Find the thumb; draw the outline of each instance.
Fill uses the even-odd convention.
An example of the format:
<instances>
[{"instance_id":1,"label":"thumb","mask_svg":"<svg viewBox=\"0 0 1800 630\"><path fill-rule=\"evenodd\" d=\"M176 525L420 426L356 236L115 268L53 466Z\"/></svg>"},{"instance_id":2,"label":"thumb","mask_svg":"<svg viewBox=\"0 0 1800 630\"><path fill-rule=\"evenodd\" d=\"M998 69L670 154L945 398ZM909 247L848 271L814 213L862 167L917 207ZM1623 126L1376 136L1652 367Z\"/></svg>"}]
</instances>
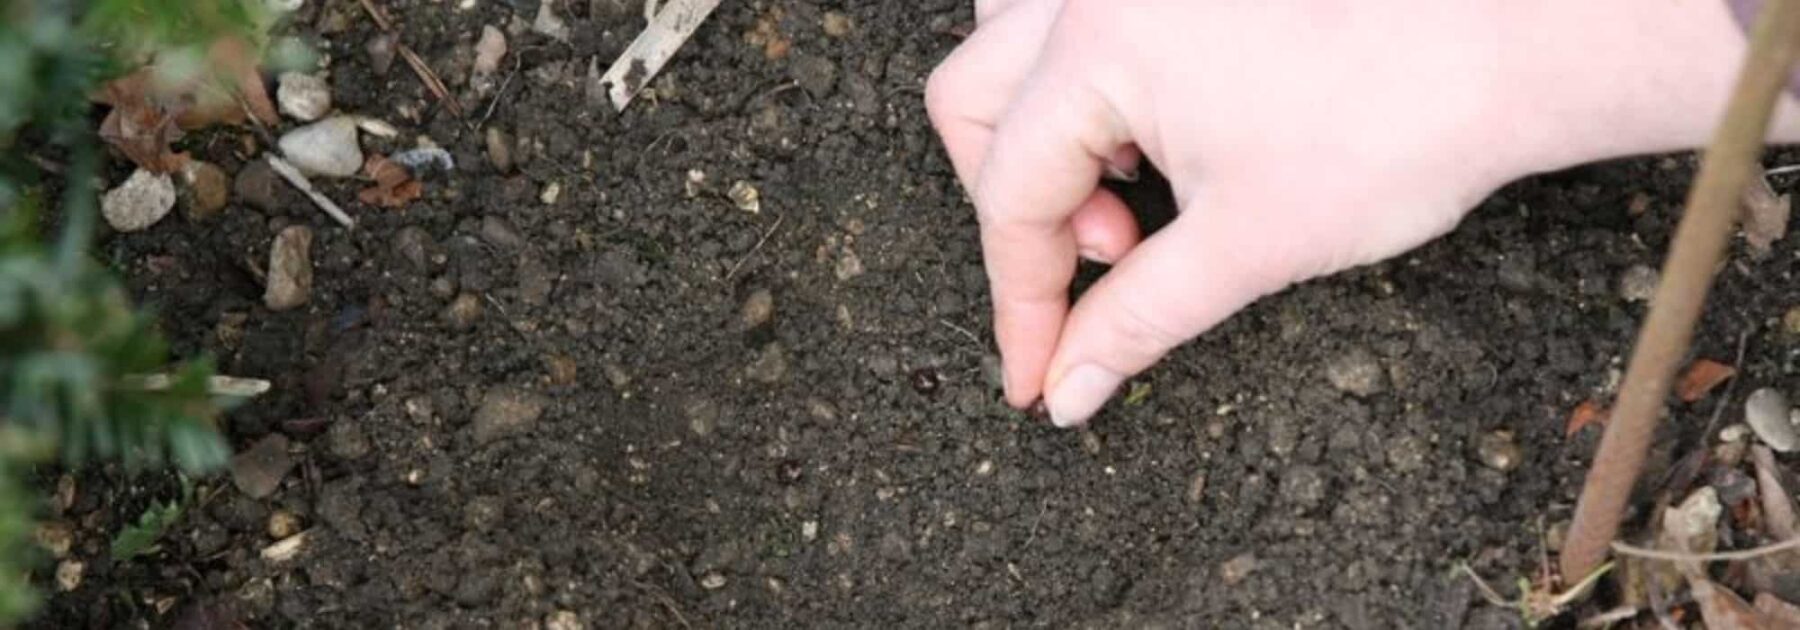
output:
<instances>
[{"instance_id":1,"label":"thumb","mask_svg":"<svg viewBox=\"0 0 1800 630\"><path fill-rule=\"evenodd\" d=\"M1258 298L1286 286L1294 277L1283 251L1258 242L1258 234L1267 235L1269 229L1249 213L1221 208L1190 208L1168 226L1137 247L1088 290L1072 308L1047 371L1045 402L1054 424L1063 427L1080 426L1096 413L1128 377L1144 370L1175 347L1204 332Z\"/></svg>"}]
</instances>

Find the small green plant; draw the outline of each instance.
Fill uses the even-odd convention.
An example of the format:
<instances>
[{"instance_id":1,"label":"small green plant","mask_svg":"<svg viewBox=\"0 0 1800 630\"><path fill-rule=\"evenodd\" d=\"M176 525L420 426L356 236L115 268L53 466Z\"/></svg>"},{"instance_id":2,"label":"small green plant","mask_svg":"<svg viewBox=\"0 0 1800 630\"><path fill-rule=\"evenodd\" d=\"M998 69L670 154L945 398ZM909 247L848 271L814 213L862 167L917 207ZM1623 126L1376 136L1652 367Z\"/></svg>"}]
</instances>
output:
<instances>
[{"instance_id":1,"label":"small green plant","mask_svg":"<svg viewBox=\"0 0 1800 630\"><path fill-rule=\"evenodd\" d=\"M92 95L106 81L151 60L205 78L208 45L226 36L260 45L273 16L264 0L0 0L0 627L9 627L30 613L36 601L28 578L37 565L30 538L38 502L22 481L32 467L51 462L74 466L97 460L121 461L134 471L171 465L195 475L225 463L230 453L215 425L222 404L207 392L211 363L202 359L172 369L169 349L149 316L135 309L115 275L91 256L101 149L89 115ZM150 551L164 531L181 517L192 489L179 499L155 505L114 540L112 553L122 560ZM27 155L60 159L57 169ZM55 213L42 212L50 195L56 195ZM40 218L59 218L53 235Z\"/></svg>"},{"instance_id":2,"label":"small green plant","mask_svg":"<svg viewBox=\"0 0 1800 630\"><path fill-rule=\"evenodd\" d=\"M155 552L158 548L157 543L165 533L181 519L193 498L193 488L190 480L184 476L182 480L182 491L180 496L165 502L159 501L151 504L140 516L136 523L121 530L110 543L110 554L115 561L126 561L141 555Z\"/></svg>"}]
</instances>

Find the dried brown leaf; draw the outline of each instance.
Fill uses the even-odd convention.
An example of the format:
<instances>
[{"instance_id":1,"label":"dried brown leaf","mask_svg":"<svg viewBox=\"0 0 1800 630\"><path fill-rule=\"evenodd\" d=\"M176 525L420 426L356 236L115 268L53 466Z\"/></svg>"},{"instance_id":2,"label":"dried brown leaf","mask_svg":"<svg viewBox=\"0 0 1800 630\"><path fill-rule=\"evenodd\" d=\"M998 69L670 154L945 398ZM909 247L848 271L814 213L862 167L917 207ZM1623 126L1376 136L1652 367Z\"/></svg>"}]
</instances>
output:
<instances>
[{"instance_id":1,"label":"dried brown leaf","mask_svg":"<svg viewBox=\"0 0 1800 630\"><path fill-rule=\"evenodd\" d=\"M375 185L360 192L358 197L364 204L390 208L401 208L421 196L423 191L421 182L414 179L404 167L380 155L372 155L365 161L364 174L374 181Z\"/></svg>"},{"instance_id":2,"label":"dried brown leaf","mask_svg":"<svg viewBox=\"0 0 1800 630\"><path fill-rule=\"evenodd\" d=\"M1756 177L1747 185L1742 202L1743 208L1742 227L1746 242L1756 256L1767 255L1773 243L1785 236L1791 212L1791 198L1787 195L1777 195L1768 183L1766 177Z\"/></svg>"},{"instance_id":3,"label":"dried brown leaf","mask_svg":"<svg viewBox=\"0 0 1800 630\"><path fill-rule=\"evenodd\" d=\"M1763 613L1752 607L1734 592L1703 578L1690 578L1690 588L1695 601L1699 604L1702 619L1709 630L1773 630L1779 627Z\"/></svg>"},{"instance_id":4,"label":"dried brown leaf","mask_svg":"<svg viewBox=\"0 0 1800 630\"><path fill-rule=\"evenodd\" d=\"M1784 628L1800 628L1800 607L1785 601L1768 592L1761 592L1754 597L1754 608L1765 616L1775 627Z\"/></svg>"},{"instance_id":5,"label":"dried brown leaf","mask_svg":"<svg viewBox=\"0 0 1800 630\"><path fill-rule=\"evenodd\" d=\"M1702 399L1715 388L1736 374L1736 369L1729 365L1708 359L1700 359L1691 364L1675 388L1678 396L1683 402L1693 402Z\"/></svg>"},{"instance_id":6,"label":"dried brown leaf","mask_svg":"<svg viewBox=\"0 0 1800 630\"><path fill-rule=\"evenodd\" d=\"M182 137L181 130L165 110L152 102L149 92L149 77L141 71L117 79L103 86L94 99L114 107L102 121L98 134L106 143L120 151L128 159L144 169L157 173L169 173L178 170L185 163L185 157L172 153L171 144Z\"/></svg>"},{"instance_id":7,"label":"dried brown leaf","mask_svg":"<svg viewBox=\"0 0 1800 630\"><path fill-rule=\"evenodd\" d=\"M1585 400L1572 410L1566 422L1565 437L1571 437L1590 424L1596 424L1605 425L1609 411L1594 400Z\"/></svg>"}]
</instances>

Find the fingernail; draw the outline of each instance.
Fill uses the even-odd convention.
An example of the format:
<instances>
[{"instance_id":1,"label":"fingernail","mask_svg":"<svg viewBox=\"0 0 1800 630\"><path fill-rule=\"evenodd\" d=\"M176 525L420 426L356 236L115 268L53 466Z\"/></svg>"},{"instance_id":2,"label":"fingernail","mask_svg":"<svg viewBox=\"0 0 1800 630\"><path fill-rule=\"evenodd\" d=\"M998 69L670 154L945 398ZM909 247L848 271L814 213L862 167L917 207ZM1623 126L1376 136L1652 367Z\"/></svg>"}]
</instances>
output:
<instances>
[{"instance_id":1,"label":"fingernail","mask_svg":"<svg viewBox=\"0 0 1800 630\"><path fill-rule=\"evenodd\" d=\"M1137 170L1126 171L1111 163L1104 164L1103 177L1110 180L1127 183L1135 183L1139 178L1139 174Z\"/></svg>"},{"instance_id":2,"label":"fingernail","mask_svg":"<svg viewBox=\"0 0 1800 630\"><path fill-rule=\"evenodd\" d=\"M1059 427L1067 428L1082 425L1099 410L1124 381L1124 376L1095 364L1082 364L1067 372L1046 399L1052 422Z\"/></svg>"},{"instance_id":3,"label":"fingernail","mask_svg":"<svg viewBox=\"0 0 1800 630\"><path fill-rule=\"evenodd\" d=\"M1086 248L1081 248L1077 254L1082 258L1097 263L1111 265L1112 261L1106 257L1100 254L1097 250Z\"/></svg>"}]
</instances>

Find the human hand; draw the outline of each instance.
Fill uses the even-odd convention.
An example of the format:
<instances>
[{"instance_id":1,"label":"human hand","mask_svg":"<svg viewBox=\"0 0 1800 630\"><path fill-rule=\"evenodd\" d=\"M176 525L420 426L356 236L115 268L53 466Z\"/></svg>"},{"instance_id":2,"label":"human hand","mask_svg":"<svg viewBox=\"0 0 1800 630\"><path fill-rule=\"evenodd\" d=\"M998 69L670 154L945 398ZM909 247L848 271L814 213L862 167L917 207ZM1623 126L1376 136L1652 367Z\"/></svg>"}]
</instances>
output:
<instances>
[{"instance_id":1,"label":"human hand","mask_svg":"<svg viewBox=\"0 0 1800 630\"><path fill-rule=\"evenodd\" d=\"M1125 379L1253 301L1293 283L1400 254L1452 229L1467 210L1504 183L1528 174L1610 157L1696 146L1703 142L1722 108L1744 41L1718 0L1542 2L1401 0L1355 3L1325 1L977 0L978 29L932 74L926 104L962 183L971 192L979 218L1009 404L1023 408L1042 397L1057 426L1078 426L1094 414ZM1144 240L1122 200L1096 185L1105 169L1132 170L1146 157L1168 177L1182 213L1164 230ZM1115 265L1071 307L1067 292L1079 255Z\"/></svg>"}]
</instances>

